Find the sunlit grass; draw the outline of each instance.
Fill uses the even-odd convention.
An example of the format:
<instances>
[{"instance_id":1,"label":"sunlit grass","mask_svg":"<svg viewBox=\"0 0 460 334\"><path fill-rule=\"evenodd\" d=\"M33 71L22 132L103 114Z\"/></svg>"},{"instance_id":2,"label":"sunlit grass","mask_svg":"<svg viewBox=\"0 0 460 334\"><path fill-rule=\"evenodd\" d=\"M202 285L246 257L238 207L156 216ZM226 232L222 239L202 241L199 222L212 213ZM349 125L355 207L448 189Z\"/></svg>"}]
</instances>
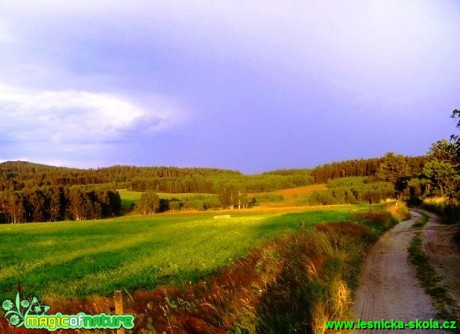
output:
<instances>
[{"instance_id":1,"label":"sunlit grass","mask_svg":"<svg viewBox=\"0 0 460 334\"><path fill-rule=\"evenodd\" d=\"M40 297L51 295L84 297L93 294L111 295L115 289L137 290L141 288L150 289L162 284L183 284L190 281L195 281L228 265L236 258L246 255L248 251L269 238L299 230L299 222L304 221L307 228L318 222L347 220L351 207L335 207L288 213L234 212L230 219L213 219L215 212L185 215L168 214L152 216L129 216L96 221L11 225L0 225L0 299L13 296L20 282L25 294Z\"/></svg>"},{"instance_id":2,"label":"sunlit grass","mask_svg":"<svg viewBox=\"0 0 460 334\"><path fill-rule=\"evenodd\" d=\"M121 204L124 211L130 210L135 203L139 201L141 196L143 192L132 191L125 189L118 189L117 191L119 192L121 199Z\"/></svg>"}]
</instances>

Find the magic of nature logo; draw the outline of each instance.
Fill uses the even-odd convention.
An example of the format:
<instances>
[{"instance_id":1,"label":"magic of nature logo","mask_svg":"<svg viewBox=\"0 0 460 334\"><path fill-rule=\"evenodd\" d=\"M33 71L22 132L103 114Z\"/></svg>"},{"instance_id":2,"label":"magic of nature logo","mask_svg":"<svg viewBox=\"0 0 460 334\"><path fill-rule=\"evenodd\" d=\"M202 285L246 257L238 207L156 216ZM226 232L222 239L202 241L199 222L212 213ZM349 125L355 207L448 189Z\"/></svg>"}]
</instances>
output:
<instances>
[{"instance_id":1,"label":"magic of nature logo","mask_svg":"<svg viewBox=\"0 0 460 334\"><path fill-rule=\"evenodd\" d=\"M129 314L117 315L110 315L103 313L96 315L88 315L82 312L72 315L68 315L60 313L52 314L45 314L50 310L50 306L42 304L35 296L30 300L21 298L18 292L14 300L7 299L2 302L1 307L5 312L4 316L9 322L12 327L23 327L27 329L45 329L49 331L54 331L62 329L118 329L122 327L126 329L132 329L134 326L134 316Z\"/></svg>"}]
</instances>

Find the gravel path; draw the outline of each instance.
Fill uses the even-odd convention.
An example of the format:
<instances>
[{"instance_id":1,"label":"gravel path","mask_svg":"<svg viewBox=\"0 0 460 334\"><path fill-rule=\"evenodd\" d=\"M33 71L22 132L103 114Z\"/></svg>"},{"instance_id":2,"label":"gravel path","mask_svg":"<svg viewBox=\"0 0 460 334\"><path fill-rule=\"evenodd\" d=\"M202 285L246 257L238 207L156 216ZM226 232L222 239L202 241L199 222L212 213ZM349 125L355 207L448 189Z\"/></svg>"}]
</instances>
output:
<instances>
[{"instance_id":1,"label":"gravel path","mask_svg":"<svg viewBox=\"0 0 460 334\"><path fill-rule=\"evenodd\" d=\"M422 320L428 320L435 317L436 312L432 306L431 299L420 286L415 276L415 272L408 261L408 247L415 233L415 229L412 226L421 215L416 212L411 212L412 216L410 220L402 222L389 231L385 233L371 249L362 268L359 287L356 293L355 300L352 310L354 318L366 321L379 320L383 319L388 320L392 319L405 321L405 322L417 319ZM406 330L362 330L358 333L449 333L439 330Z\"/></svg>"}]
</instances>

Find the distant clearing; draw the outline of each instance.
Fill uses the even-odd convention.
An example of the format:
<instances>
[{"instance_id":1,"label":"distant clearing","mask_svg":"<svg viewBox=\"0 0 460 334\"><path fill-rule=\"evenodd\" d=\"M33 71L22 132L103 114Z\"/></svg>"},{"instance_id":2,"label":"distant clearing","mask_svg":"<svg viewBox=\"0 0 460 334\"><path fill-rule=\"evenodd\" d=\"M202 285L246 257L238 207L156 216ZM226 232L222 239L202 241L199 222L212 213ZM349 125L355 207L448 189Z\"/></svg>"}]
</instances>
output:
<instances>
[{"instance_id":1,"label":"distant clearing","mask_svg":"<svg viewBox=\"0 0 460 334\"><path fill-rule=\"evenodd\" d=\"M122 201L121 202L122 207L125 211L130 210L135 203L139 201L141 196L143 192L130 191L126 189L118 189L118 191L120 195Z\"/></svg>"},{"instance_id":2,"label":"distant clearing","mask_svg":"<svg viewBox=\"0 0 460 334\"><path fill-rule=\"evenodd\" d=\"M283 200L278 202L268 202L261 204L264 206L290 206L305 205L307 199L310 194L316 191L326 190L327 188L326 184L313 184L315 185L310 185L299 187L278 190L270 192L250 193L249 196L256 198L260 196L268 196L272 195L277 196L282 196Z\"/></svg>"},{"instance_id":3,"label":"distant clearing","mask_svg":"<svg viewBox=\"0 0 460 334\"><path fill-rule=\"evenodd\" d=\"M256 198L257 206L250 209L258 211L269 208L293 207L306 205L308 196L316 191L326 190L327 188L326 184L316 184L305 186L285 189L268 192L250 193L247 196ZM125 189L118 189L122 200L122 206L125 211L130 209L140 198L143 192L132 191ZM175 198L180 200L183 199L201 196L216 196L215 194L199 193L171 193L157 192L159 197L165 199L171 199Z\"/></svg>"},{"instance_id":4,"label":"distant clearing","mask_svg":"<svg viewBox=\"0 0 460 334\"><path fill-rule=\"evenodd\" d=\"M304 195L308 195L312 193L314 191L323 190L327 189L327 188L326 184L312 184L314 185L309 185L300 187L290 188L279 190L278 190L271 192L254 193L254 195L257 194L276 194L284 196Z\"/></svg>"},{"instance_id":5,"label":"distant clearing","mask_svg":"<svg viewBox=\"0 0 460 334\"><path fill-rule=\"evenodd\" d=\"M118 189L122 202L122 207L125 211L129 211L135 203L139 201L143 192L127 190L128 189ZM174 198L179 199L190 198L200 196L215 196L214 194L200 193L172 193L156 192L158 196L162 199L172 199Z\"/></svg>"}]
</instances>

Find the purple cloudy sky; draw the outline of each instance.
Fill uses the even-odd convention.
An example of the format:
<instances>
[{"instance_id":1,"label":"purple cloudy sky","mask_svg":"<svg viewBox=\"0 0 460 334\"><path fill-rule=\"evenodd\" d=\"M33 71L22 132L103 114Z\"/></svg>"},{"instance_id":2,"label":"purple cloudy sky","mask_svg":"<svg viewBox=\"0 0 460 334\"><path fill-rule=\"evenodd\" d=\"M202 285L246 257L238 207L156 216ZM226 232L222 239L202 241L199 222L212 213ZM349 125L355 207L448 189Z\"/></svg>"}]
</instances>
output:
<instances>
[{"instance_id":1,"label":"purple cloudy sky","mask_svg":"<svg viewBox=\"0 0 460 334\"><path fill-rule=\"evenodd\" d=\"M118 164L195 166L231 168L251 173L280 168L310 167L335 160L381 156L389 151L410 155L424 154L432 143L455 132L454 121L448 117L452 110L460 107L460 5L458 1L436 0L354 0L290 0L277 1L263 0L157 0L16 1L0 1L0 160L26 160L65 166L94 167Z\"/></svg>"}]
</instances>

